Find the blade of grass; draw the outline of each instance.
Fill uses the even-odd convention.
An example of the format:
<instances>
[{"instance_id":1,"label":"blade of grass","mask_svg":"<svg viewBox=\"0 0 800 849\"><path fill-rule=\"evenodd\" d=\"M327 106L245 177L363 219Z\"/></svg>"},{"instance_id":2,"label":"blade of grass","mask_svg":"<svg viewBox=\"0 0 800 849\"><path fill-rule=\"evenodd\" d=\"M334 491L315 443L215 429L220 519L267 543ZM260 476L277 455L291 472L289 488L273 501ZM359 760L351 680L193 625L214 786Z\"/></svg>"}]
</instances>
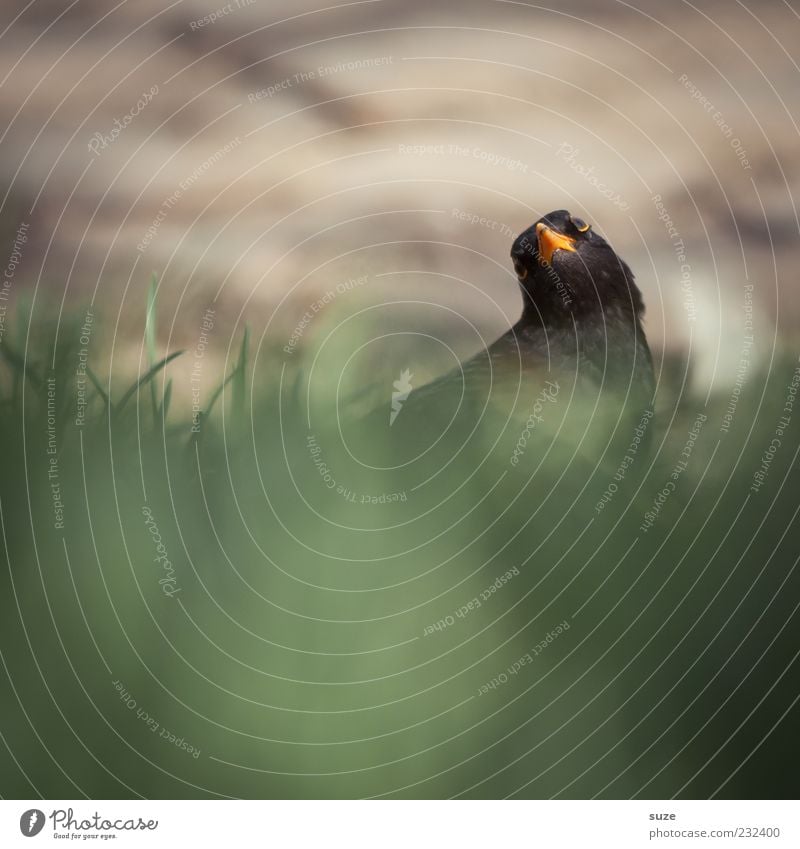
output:
<instances>
[{"instance_id":1,"label":"blade of grass","mask_svg":"<svg viewBox=\"0 0 800 849\"><path fill-rule=\"evenodd\" d=\"M108 395L102 386L99 380L92 370L87 365L86 372L93 384L103 400L106 407L110 407L110 401Z\"/></svg>"},{"instance_id":2,"label":"blade of grass","mask_svg":"<svg viewBox=\"0 0 800 849\"><path fill-rule=\"evenodd\" d=\"M246 325L243 341L241 346L239 359L234 369L223 381L217 388L211 397L205 410L200 412L197 422L197 430L193 429L189 444L196 442L201 431L200 425L203 420L209 417L216 403L227 384L237 378L242 382L239 388L239 392L244 392L245 388L244 381L244 371L246 367L247 354L249 345L249 329ZM236 408L237 402L235 397L232 407ZM234 384L234 393L236 393L236 384Z\"/></svg>"},{"instance_id":3,"label":"blade of grass","mask_svg":"<svg viewBox=\"0 0 800 849\"><path fill-rule=\"evenodd\" d=\"M22 294L17 302L16 311L16 344L24 346L25 342L28 337L28 333L31 322L32 312L32 300L29 294Z\"/></svg>"},{"instance_id":4,"label":"blade of grass","mask_svg":"<svg viewBox=\"0 0 800 849\"><path fill-rule=\"evenodd\" d=\"M172 388L172 378L167 383L162 403L159 412L159 419L165 421L167 417L171 400Z\"/></svg>"},{"instance_id":5,"label":"blade of grass","mask_svg":"<svg viewBox=\"0 0 800 849\"><path fill-rule=\"evenodd\" d=\"M240 350L239 359L234 372L235 378L233 385L232 409L239 417L243 418L246 404L246 371L248 355L249 341L249 326L245 325L244 333Z\"/></svg>"},{"instance_id":6,"label":"blade of grass","mask_svg":"<svg viewBox=\"0 0 800 849\"><path fill-rule=\"evenodd\" d=\"M156 348L156 296L158 284L157 274L153 271L147 297L145 331L145 341L148 363L150 369L155 365L157 353ZM154 380L150 380L150 391L154 421L157 425L158 413L158 406L156 384Z\"/></svg>"},{"instance_id":7,"label":"blade of grass","mask_svg":"<svg viewBox=\"0 0 800 849\"><path fill-rule=\"evenodd\" d=\"M210 400L204 414L205 416L209 416L215 404L222 392L224 388L237 374L235 369L221 384L215 391Z\"/></svg>"},{"instance_id":8,"label":"blade of grass","mask_svg":"<svg viewBox=\"0 0 800 849\"><path fill-rule=\"evenodd\" d=\"M197 415L197 419L192 421L192 429L188 445L190 447L198 441L203 430L202 424L205 419L208 418L223 390L228 383L235 377L236 371L234 370L220 385L212 395L207 407L205 411L200 411Z\"/></svg>"},{"instance_id":9,"label":"blade of grass","mask_svg":"<svg viewBox=\"0 0 800 849\"><path fill-rule=\"evenodd\" d=\"M115 413L120 413L132 396L145 384L153 379L158 372L174 359L185 352L181 350L172 353L157 363L144 375L129 388L115 408Z\"/></svg>"}]
</instances>

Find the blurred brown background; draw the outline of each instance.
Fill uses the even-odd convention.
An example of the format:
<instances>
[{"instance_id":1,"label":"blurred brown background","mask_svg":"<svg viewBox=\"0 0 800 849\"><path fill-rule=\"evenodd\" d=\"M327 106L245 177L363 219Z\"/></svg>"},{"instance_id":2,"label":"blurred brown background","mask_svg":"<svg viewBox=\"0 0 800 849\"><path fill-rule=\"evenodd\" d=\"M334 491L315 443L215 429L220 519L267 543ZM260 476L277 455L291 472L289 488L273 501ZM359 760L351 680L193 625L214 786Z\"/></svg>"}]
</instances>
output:
<instances>
[{"instance_id":1,"label":"blurred brown background","mask_svg":"<svg viewBox=\"0 0 800 849\"><path fill-rule=\"evenodd\" d=\"M281 349L313 302L338 284L364 278L336 295L338 320L371 302L425 301L403 307L404 320L448 339L461 356L479 344L469 324L490 338L516 319L520 302L507 254L514 235L548 210L565 207L594 223L635 269L648 305L648 332L655 348L692 352L695 387L731 390L745 334L745 286L753 284L755 355L768 362L778 329L790 344L800 323L797 277L798 98L800 18L797 2L602 2L575 0L554 4L507 2L420 3L373 0L330 5L258 0L231 2L6 2L3 8L0 166L5 193L1 222L6 257L11 255L20 223L30 226L9 293L34 298L34 307L78 312L92 299L106 319L93 344L132 367L140 360L145 289L153 270L160 276L160 343L169 348L196 345L204 312L216 298L211 356L222 360L245 321L259 343ZM312 342L329 328L316 314L297 344ZM398 313L382 312L390 328Z\"/></svg>"}]
</instances>

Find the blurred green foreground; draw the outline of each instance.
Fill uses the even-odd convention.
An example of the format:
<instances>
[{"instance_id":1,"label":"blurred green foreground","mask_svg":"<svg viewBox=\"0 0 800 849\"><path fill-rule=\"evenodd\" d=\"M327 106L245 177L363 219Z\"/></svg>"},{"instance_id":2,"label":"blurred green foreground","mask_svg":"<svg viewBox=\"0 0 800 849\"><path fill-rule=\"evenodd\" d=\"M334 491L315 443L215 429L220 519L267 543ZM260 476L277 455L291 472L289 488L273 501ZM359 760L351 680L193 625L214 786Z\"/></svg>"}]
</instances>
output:
<instances>
[{"instance_id":1,"label":"blurred green foreground","mask_svg":"<svg viewBox=\"0 0 800 849\"><path fill-rule=\"evenodd\" d=\"M620 415L620 409L562 385L531 420L534 397L477 411L475 428L446 428L454 410L431 410L431 436L403 424L403 402L390 426L392 384L425 353L411 347L384 362L372 361L375 397L361 398L364 370L356 380L335 356L291 358L246 338L225 387L204 387L200 411L173 400L169 366L158 368L151 314L145 380L132 392L100 370L81 379L80 323L62 329L54 358L51 327L31 328L27 356L7 346L0 411L2 544L0 556L0 791L4 797L648 797L792 797L798 792L798 540L800 417L798 360L787 356L748 380L735 400L668 392L652 418ZM367 427L342 401L348 397L385 411L383 426Z\"/></svg>"}]
</instances>

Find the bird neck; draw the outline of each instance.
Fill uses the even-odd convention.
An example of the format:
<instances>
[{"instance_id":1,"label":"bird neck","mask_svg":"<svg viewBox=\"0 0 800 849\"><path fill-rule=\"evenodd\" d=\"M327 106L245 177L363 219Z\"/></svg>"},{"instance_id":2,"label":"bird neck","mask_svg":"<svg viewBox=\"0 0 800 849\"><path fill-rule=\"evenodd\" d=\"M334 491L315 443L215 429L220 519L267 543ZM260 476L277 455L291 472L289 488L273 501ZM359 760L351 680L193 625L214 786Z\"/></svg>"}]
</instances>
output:
<instances>
[{"instance_id":1,"label":"bird neck","mask_svg":"<svg viewBox=\"0 0 800 849\"><path fill-rule=\"evenodd\" d=\"M640 313L627 305L613 304L603 309L583 310L545 310L542 305L528 302L519 321L514 328L516 334L523 337L545 338L549 357L558 349L562 365L581 363L582 370L589 370L597 381L612 385L628 384L631 380L643 396L651 397L654 383L651 354L646 339Z\"/></svg>"},{"instance_id":2,"label":"bird neck","mask_svg":"<svg viewBox=\"0 0 800 849\"><path fill-rule=\"evenodd\" d=\"M551 330L560 330L576 327L580 329L602 327L607 327L610 332L630 333L634 330L642 332L641 313L630 304L615 302L601 308L596 301L583 306L574 300L567 304L557 295L554 299L552 291L535 297L525 296L523 310L518 323L520 327L526 327Z\"/></svg>"}]
</instances>

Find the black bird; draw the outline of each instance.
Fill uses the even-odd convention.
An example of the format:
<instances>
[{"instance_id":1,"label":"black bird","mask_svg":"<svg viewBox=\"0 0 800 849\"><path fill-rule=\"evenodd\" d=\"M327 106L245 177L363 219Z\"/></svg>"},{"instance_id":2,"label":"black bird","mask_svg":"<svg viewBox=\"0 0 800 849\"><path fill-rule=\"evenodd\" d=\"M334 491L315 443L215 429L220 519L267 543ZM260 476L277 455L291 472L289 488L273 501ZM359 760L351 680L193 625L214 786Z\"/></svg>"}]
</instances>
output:
<instances>
[{"instance_id":1,"label":"black bird","mask_svg":"<svg viewBox=\"0 0 800 849\"><path fill-rule=\"evenodd\" d=\"M654 390L652 359L643 328L644 302L630 268L589 224L564 209L546 215L518 237L512 246L511 257L523 292L524 304L522 317L509 334L521 340L520 344L528 357L536 356L575 366L588 378L616 390L630 388L631 394L650 401Z\"/></svg>"},{"instance_id":2,"label":"black bird","mask_svg":"<svg viewBox=\"0 0 800 849\"><path fill-rule=\"evenodd\" d=\"M631 429L650 408L654 391L652 359L642 324L645 304L629 267L588 223L562 209L546 214L518 236L511 247L511 256L523 297L522 317L505 334L454 370L421 387L395 393L396 403L383 405L357 423L354 443L363 446L363 459L377 468L400 468L420 460L425 467L442 468L455 453L462 454L469 443L482 456L487 443L502 456L513 451L521 438L525 447L536 429L536 445L546 446L557 436L561 444L579 443L583 459L594 464L594 457L616 455L616 449L610 451L612 438L629 442ZM539 450L527 451L528 461L535 461ZM591 440L586 440L587 422L591 425Z\"/></svg>"},{"instance_id":3,"label":"black bird","mask_svg":"<svg viewBox=\"0 0 800 849\"><path fill-rule=\"evenodd\" d=\"M514 391L524 407L531 399L525 384L535 395L544 375L573 376L582 386L590 385L618 395L643 408L652 401L654 386L652 359L642 324L645 306L631 269L590 225L563 209L545 215L517 237L510 252L523 296L523 312L517 323L490 346L468 360L457 369L411 393L408 402L423 406L438 395L463 391L465 399L484 397L489 391Z\"/></svg>"}]
</instances>

